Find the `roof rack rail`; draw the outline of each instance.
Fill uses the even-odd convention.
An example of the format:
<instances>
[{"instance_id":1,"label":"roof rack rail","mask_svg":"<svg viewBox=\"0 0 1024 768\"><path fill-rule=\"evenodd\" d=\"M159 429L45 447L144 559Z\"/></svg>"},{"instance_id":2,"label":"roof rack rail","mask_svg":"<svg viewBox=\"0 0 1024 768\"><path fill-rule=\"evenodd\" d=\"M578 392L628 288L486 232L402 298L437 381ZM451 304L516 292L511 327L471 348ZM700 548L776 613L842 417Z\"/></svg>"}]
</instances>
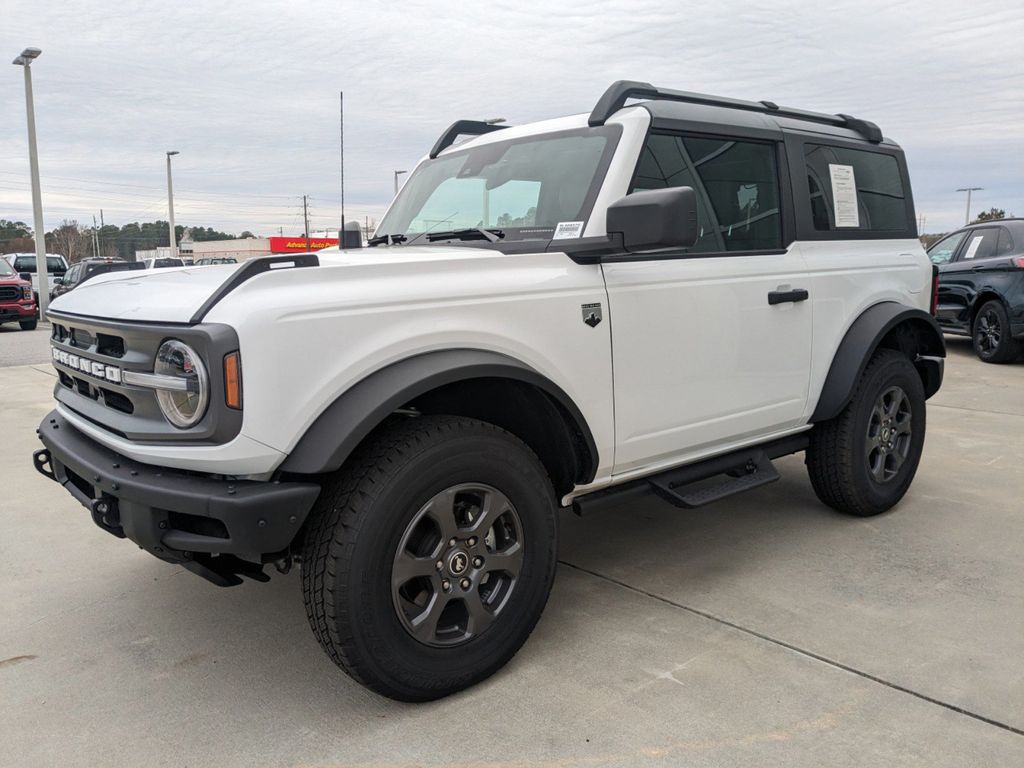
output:
<instances>
[{"instance_id":1,"label":"roof rack rail","mask_svg":"<svg viewBox=\"0 0 1024 768\"><path fill-rule=\"evenodd\" d=\"M463 135L478 136L509 127L480 121L468 120L458 120L447 129L436 142L429 154L430 159L436 158L440 152L452 145L459 136Z\"/></svg>"},{"instance_id":2,"label":"roof rack rail","mask_svg":"<svg viewBox=\"0 0 1024 768\"><path fill-rule=\"evenodd\" d=\"M833 115L780 107L775 103L768 101L753 102L682 91L658 88L648 83L633 81L615 81L604 93L595 106L588 120L590 126L601 126L631 98L681 102L729 108L774 115L850 129L860 134L870 142L879 143L883 140L882 132L876 124L844 114Z\"/></svg>"}]
</instances>

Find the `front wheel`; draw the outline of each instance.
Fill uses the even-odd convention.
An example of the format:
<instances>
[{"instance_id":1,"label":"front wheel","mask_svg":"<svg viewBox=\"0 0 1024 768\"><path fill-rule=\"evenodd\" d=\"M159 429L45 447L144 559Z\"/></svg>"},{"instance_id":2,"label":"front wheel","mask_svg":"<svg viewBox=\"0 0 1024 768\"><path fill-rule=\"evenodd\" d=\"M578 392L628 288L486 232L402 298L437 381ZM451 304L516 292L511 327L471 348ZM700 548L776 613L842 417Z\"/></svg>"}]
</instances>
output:
<instances>
[{"instance_id":1,"label":"front wheel","mask_svg":"<svg viewBox=\"0 0 1024 768\"><path fill-rule=\"evenodd\" d=\"M926 423L924 390L919 374L906 356L893 350L884 349L877 351L862 374L850 403L834 419L814 425L806 455L806 463L813 488L821 501L839 511L858 516L877 515L893 507L906 493L915 475L923 449Z\"/></svg>"},{"instance_id":2,"label":"front wheel","mask_svg":"<svg viewBox=\"0 0 1024 768\"><path fill-rule=\"evenodd\" d=\"M353 678L387 697L409 701L431 700L459 691L493 674L518 651L539 619L554 579L557 545L557 508L553 488L542 465L528 447L508 432L486 423L461 417L425 416L387 426L368 440L324 488L312 514L303 549L302 582L307 615L317 639L329 656Z\"/></svg>"},{"instance_id":3,"label":"front wheel","mask_svg":"<svg viewBox=\"0 0 1024 768\"><path fill-rule=\"evenodd\" d=\"M30 320L19 321L20 329L26 331L32 331L37 328L38 320L34 318Z\"/></svg>"}]
</instances>

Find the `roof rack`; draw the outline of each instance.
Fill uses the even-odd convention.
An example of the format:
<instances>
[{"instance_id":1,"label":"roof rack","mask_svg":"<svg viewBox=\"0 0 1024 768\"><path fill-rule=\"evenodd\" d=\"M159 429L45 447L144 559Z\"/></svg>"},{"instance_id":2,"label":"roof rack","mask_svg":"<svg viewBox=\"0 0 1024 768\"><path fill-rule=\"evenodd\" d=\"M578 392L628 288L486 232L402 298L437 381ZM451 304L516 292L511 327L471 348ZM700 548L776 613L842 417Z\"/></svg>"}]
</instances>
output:
<instances>
[{"instance_id":1,"label":"roof rack","mask_svg":"<svg viewBox=\"0 0 1024 768\"><path fill-rule=\"evenodd\" d=\"M680 102L730 108L773 115L840 127L855 131L871 142L879 143L884 139L877 124L843 114L834 115L780 107L771 101L752 102L683 91L658 88L648 83L633 81L615 81L604 93L595 106L588 120L590 126L601 126L630 99L643 99Z\"/></svg>"},{"instance_id":2,"label":"roof rack","mask_svg":"<svg viewBox=\"0 0 1024 768\"><path fill-rule=\"evenodd\" d=\"M429 154L430 159L436 158L440 152L452 145L459 136L463 135L478 136L509 127L480 121L468 120L459 120L452 124L441 136L434 145Z\"/></svg>"}]
</instances>

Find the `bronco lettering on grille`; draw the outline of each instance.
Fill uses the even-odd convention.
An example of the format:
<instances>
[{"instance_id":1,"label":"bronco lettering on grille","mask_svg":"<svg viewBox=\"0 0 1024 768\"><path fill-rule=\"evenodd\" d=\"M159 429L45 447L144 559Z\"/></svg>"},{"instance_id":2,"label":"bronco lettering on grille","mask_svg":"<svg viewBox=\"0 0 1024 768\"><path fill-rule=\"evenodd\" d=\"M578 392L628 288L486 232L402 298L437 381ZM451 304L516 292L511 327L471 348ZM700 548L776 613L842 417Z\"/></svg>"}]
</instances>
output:
<instances>
[{"instance_id":1,"label":"bronco lettering on grille","mask_svg":"<svg viewBox=\"0 0 1024 768\"><path fill-rule=\"evenodd\" d=\"M115 383L121 383L122 377L120 368L89 359L85 357L54 348L52 348L52 355L54 363L93 377Z\"/></svg>"}]
</instances>

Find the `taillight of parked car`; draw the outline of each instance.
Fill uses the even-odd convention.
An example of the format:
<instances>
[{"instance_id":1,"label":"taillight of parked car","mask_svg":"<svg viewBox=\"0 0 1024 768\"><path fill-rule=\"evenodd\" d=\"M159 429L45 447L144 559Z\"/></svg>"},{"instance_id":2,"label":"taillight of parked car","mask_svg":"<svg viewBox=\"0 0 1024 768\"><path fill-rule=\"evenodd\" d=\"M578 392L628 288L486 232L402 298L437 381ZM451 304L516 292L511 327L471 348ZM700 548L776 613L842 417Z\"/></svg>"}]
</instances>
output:
<instances>
[{"instance_id":1,"label":"taillight of parked car","mask_svg":"<svg viewBox=\"0 0 1024 768\"><path fill-rule=\"evenodd\" d=\"M933 316L937 315L939 282L939 270L937 266L933 264L933 276L931 302L931 313Z\"/></svg>"}]
</instances>

